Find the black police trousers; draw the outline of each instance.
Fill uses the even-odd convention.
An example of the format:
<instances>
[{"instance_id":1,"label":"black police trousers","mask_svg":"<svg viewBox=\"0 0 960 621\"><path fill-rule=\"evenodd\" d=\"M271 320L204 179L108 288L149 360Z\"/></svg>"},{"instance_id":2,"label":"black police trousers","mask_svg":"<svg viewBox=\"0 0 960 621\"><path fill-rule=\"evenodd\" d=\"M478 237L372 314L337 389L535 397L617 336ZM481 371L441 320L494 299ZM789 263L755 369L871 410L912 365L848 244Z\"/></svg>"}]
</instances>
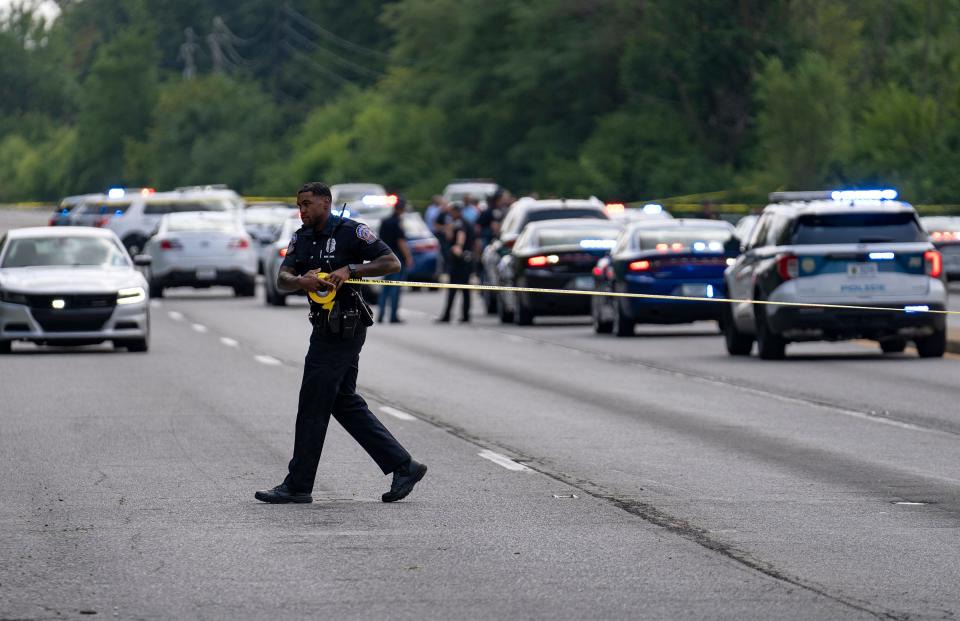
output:
<instances>
[{"instance_id":1,"label":"black police trousers","mask_svg":"<svg viewBox=\"0 0 960 621\"><path fill-rule=\"evenodd\" d=\"M326 432L331 414L373 459L386 475L409 461L410 455L374 415L363 398L356 391L359 357L366 335L366 328L361 328L353 339L343 339L338 335L325 335L315 329L311 338L304 365L304 372L299 398L294 450L285 482L292 491L308 493L312 491Z\"/></svg>"}]
</instances>

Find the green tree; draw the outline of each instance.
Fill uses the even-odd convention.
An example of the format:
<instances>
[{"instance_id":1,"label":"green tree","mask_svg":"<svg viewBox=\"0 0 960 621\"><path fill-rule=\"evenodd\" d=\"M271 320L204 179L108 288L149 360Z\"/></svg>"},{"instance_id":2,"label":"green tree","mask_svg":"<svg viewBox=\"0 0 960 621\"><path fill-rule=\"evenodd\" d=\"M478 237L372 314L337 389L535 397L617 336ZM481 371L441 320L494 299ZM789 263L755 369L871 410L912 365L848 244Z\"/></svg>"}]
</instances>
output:
<instances>
[{"instance_id":1,"label":"green tree","mask_svg":"<svg viewBox=\"0 0 960 621\"><path fill-rule=\"evenodd\" d=\"M241 190L253 188L259 172L277 159L280 153L277 116L271 101L254 83L241 82L222 76L212 75L193 80L168 82L161 90L146 141L127 145L127 168L130 178L159 188L187 184L224 183Z\"/></svg>"},{"instance_id":2,"label":"green tree","mask_svg":"<svg viewBox=\"0 0 960 621\"><path fill-rule=\"evenodd\" d=\"M79 99L79 112L77 122L77 150L74 155L74 166L77 172L75 189L89 191L128 181L123 175L126 145L131 142L143 139L150 125L152 112L156 101L157 83L156 55L149 43L149 34L138 28L128 28L99 48L89 76L84 80Z\"/></svg>"},{"instance_id":3,"label":"green tree","mask_svg":"<svg viewBox=\"0 0 960 621\"><path fill-rule=\"evenodd\" d=\"M757 120L761 159L760 176L766 186L799 189L817 188L831 180L838 164L843 158L849 132L849 117L846 87L843 79L828 61L815 52L807 52L792 70L786 69L778 57L769 59L757 79L757 96L761 106Z\"/></svg>"}]
</instances>

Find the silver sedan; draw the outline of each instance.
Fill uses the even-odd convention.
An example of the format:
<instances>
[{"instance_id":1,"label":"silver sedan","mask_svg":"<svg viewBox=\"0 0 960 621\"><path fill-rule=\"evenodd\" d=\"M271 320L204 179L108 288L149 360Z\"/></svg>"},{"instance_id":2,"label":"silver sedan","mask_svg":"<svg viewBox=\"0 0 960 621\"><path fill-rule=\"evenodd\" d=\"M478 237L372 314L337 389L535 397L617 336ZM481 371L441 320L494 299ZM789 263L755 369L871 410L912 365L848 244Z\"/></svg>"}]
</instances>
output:
<instances>
[{"instance_id":1,"label":"silver sedan","mask_svg":"<svg viewBox=\"0 0 960 621\"><path fill-rule=\"evenodd\" d=\"M89 227L45 227L10 230L0 242L0 353L10 353L15 340L57 345L85 345L111 341L114 346L140 352L147 351L149 342L149 313L147 283L113 231ZM148 264L149 258L138 258L137 265Z\"/></svg>"}]
</instances>

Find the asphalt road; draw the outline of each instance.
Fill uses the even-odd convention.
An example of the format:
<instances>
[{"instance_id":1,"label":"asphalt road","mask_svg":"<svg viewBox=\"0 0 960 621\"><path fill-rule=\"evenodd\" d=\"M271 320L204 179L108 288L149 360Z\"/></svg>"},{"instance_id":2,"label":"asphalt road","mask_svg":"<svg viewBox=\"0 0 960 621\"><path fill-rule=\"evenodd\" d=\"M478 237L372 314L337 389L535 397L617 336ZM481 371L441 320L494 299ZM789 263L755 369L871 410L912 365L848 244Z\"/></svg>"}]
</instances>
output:
<instances>
[{"instance_id":1,"label":"asphalt road","mask_svg":"<svg viewBox=\"0 0 960 621\"><path fill-rule=\"evenodd\" d=\"M114 352L107 345L71 350L20 345L0 362L0 492L0 618L109 618L564 619L879 619L953 618L960 610L960 415L956 408L958 359L920 360L913 353L885 356L868 343L797 345L781 363L727 357L714 325L640 329L633 339L594 335L584 320L550 320L522 329L479 315L471 325L433 325L442 301L437 293L404 294L405 324L373 326L361 361L360 388L388 426L431 471L409 499L389 506L378 501L390 482L336 424L331 425L312 506L267 506L253 500L253 491L280 482L289 456L307 326L303 299L281 309L214 290L172 290L152 307L153 342L149 354Z\"/></svg>"}]
</instances>

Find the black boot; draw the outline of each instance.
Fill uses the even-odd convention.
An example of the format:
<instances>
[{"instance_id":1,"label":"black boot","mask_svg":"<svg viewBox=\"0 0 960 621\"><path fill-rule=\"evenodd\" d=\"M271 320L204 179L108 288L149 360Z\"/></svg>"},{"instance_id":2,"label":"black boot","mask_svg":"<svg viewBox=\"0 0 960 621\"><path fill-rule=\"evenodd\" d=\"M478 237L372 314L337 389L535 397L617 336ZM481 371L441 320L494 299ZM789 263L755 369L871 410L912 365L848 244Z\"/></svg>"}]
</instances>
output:
<instances>
[{"instance_id":1,"label":"black boot","mask_svg":"<svg viewBox=\"0 0 960 621\"><path fill-rule=\"evenodd\" d=\"M292 492L288 487L286 483L283 483L269 490L262 490L255 493L256 499L266 503L276 504L297 503L312 503L313 499L311 493L304 493Z\"/></svg>"},{"instance_id":2,"label":"black boot","mask_svg":"<svg viewBox=\"0 0 960 621\"><path fill-rule=\"evenodd\" d=\"M410 461L393 472L393 478L391 489L382 495L382 501L386 503L398 501L404 498L411 493L414 487L423 477L427 471L427 466L411 459Z\"/></svg>"}]
</instances>

